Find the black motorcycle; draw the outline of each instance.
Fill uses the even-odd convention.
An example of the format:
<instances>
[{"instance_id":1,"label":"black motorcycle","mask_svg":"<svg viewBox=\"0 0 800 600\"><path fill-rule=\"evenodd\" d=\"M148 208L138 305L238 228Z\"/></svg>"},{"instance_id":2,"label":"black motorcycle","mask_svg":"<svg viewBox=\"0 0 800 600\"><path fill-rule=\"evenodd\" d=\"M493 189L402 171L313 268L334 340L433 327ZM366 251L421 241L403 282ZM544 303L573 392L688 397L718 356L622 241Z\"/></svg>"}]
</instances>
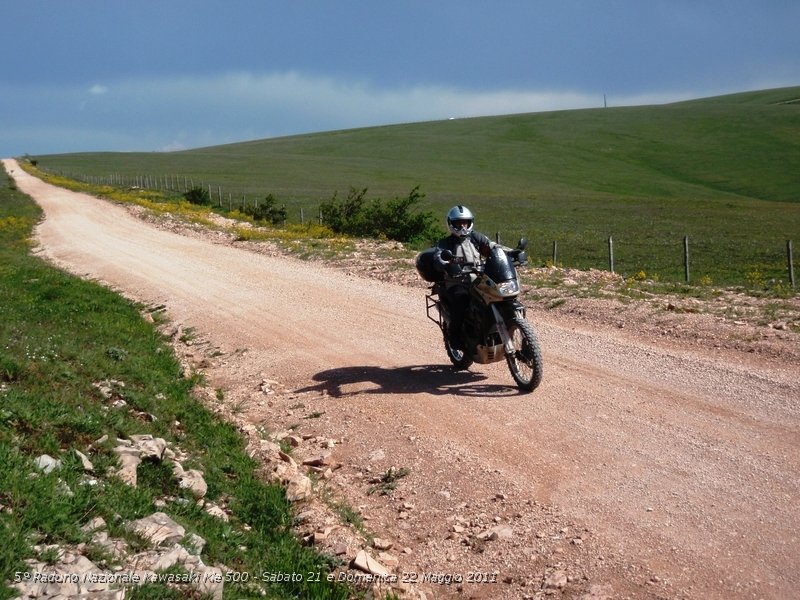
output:
<instances>
[{"instance_id":1,"label":"black motorcycle","mask_svg":"<svg viewBox=\"0 0 800 600\"><path fill-rule=\"evenodd\" d=\"M470 299L460 336L450 335L450 312L441 297L445 284L444 275L433 268L434 256L438 249L432 248L419 254L416 261L417 271L427 281L433 283L426 297L426 316L438 325L443 333L446 352L456 369L464 370L474 363L484 364L506 360L512 375L520 390L533 391L541 383L543 367L540 346L533 328L526 319L526 309L519 300L520 286L515 266L523 265L528 261L525 253L526 239L521 239L516 250L508 253L496 246L483 264L473 266L461 265L461 274L454 276L468 286ZM441 250L441 257L446 262L458 262L450 250Z\"/></svg>"}]
</instances>

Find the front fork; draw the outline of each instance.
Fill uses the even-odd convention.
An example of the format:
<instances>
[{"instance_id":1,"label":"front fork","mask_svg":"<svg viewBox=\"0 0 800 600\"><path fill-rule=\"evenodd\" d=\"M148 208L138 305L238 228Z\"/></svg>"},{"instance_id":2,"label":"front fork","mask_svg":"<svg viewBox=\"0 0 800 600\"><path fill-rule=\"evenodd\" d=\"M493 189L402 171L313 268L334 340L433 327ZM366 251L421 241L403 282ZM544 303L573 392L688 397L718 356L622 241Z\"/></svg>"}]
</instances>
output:
<instances>
[{"instance_id":1,"label":"front fork","mask_svg":"<svg viewBox=\"0 0 800 600\"><path fill-rule=\"evenodd\" d=\"M510 334L506 325L506 319L499 308L497 302L491 305L492 313L496 321L497 330L504 347L505 352L507 356L514 356L516 352ZM508 307L507 310L512 309L524 318L524 313L525 309L521 303L514 302L514 304Z\"/></svg>"}]
</instances>

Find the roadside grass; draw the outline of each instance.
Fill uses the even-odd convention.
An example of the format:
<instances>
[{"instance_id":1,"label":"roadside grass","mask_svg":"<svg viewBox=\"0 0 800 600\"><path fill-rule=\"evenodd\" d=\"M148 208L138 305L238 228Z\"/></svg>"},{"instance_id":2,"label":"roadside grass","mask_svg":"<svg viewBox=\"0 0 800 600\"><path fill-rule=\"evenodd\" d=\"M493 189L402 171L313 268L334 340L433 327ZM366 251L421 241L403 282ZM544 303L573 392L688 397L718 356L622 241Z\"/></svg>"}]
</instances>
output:
<instances>
[{"instance_id":1,"label":"roadside grass","mask_svg":"<svg viewBox=\"0 0 800 600\"><path fill-rule=\"evenodd\" d=\"M530 238L529 254L533 264L543 264L552 257L552 242L558 242L558 262L573 269L606 268L608 236L615 238L616 270L628 278L641 271L665 281L683 280L682 239L688 235L693 281L706 278L716 285L742 285L751 271L758 270L766 282L787 283L785 244L800 233L800 142L796 134L800 124L800 88L783 88L665 105L565 111L394 125L254 141L173 153L93 153L35 157L45 170L93 175L178 174L232 191L234 198L264 198L270 193L289 210L289 223L299 223L300 209L313 216L321 203L352 187L369 189L369 197L396 198L418 184L426 196L420 208L442 215L455 203L466 203L477 215L476 228L492 236L499 231L504 243L513 244L521 235Z\"/></svg>"},{"instance_id":2,"label":"roadside grass","mask_svg":"<svg viewBox=\"0 0 800 600\"><path fill-rule=\"evenodd\" d=\"M89 544L90 538L80 528L96 516L105 519L111 535L120 535L135 547L142 545L121 524L162 509L188 530L208 540L202 556L207 564L224 564L229 570L250 573L250 581L226 583L227 598L348 598L351 592L341 585L308 579L278 583L260 582L261 572L307 573L331 571L330 560L300 545L292 533L293 512L281 486L265 484L255 476L256 463L246 455L243 439L231 424L218 420L191 395L199 379L196 375L182 376L181 367L155 325L141 318L141 307L96 284L72 277L31 255L29 236L41 213L36 205L9 184L0 189L0 383L0 541L0 599L13 597L9 582L26 569L25 559L37 556L34 546ZM133 489L111 475L116 463L114 440L148 432L180 447L203 472L208 486L207 499L228 507L232 514L229 524L207 515L176 482L168 469L145 464L140 467L140 485ZM198 593L191 589L169 589L150 585L129 590L128 598L195 598ZM33 461L44 453L63 461L61 467L49 474L38 471ZM88 479L75 450L88 454L95 467ZM113 559L90 546L89 553L104 566L113 566ZM94 384L103 382L113 390L110 399ZM43 550L38 558L55 559L54 550ZM156 508L156 502L166 501L166 508Z\"/></svg>"}]
</instances>

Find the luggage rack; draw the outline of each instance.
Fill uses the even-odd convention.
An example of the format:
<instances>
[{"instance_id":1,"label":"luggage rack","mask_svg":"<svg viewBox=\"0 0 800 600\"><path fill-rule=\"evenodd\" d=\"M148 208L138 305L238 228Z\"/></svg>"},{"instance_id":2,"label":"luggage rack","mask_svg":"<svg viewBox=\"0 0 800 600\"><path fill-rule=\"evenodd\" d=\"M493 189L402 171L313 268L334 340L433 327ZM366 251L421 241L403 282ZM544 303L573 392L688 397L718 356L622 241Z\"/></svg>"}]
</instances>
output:
<instances>
[{"instance_id":1,"label":"luggage rack","mask_svg":"<svg viewBox=\"0 0 800 600\"><path fill-rule=\"evenodd\" d=\"M443 327L442 317L440 307L440 301L438 297L437 287L435 284L431 289L431 293L425 295L426 303L426 314L427 318L434 322L441 328ZM436 318L430 315L432 308L436 308Z\"/></svg>"}]
</instances>

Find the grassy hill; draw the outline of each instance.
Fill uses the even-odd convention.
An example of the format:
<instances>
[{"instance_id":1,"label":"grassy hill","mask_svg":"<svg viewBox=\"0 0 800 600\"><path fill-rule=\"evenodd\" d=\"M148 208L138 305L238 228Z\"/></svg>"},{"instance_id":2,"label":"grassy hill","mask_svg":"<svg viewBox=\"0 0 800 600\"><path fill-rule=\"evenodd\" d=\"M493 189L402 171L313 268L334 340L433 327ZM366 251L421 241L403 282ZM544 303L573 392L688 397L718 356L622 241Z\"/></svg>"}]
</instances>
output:
<instances>
[{"instance_id":1,"label":"grassy hill","mask_svg":"<svg viewBox=\"0 0 800 600\"><path fill-rule=\"evenodd\" d=\"M681 239L688 234L692 243L693 273L721 283L740 281L749 273L785 279L785 240L800 240L800 87L745 93L666 105L550 112L396 125L253 141L172 153L93 153L37 157L43 168L95 175L122 174L180 175L221 187L235 198L275 195L298 220L301 206L311 215L320 201L354 187L368 187L370 196L387 197L404 196L417 184L426 195L425 207L441 214L455 202L468 204L478 216L477 228L490 233L500 231L506 241L525 234L532 239L534 258L544 261L555 239L559 244L559 261L568 266L605 267L606 237L614 235L618 270L629 275L640 270L666 278L682 277Z\"/></svg>"}]
</instances>

